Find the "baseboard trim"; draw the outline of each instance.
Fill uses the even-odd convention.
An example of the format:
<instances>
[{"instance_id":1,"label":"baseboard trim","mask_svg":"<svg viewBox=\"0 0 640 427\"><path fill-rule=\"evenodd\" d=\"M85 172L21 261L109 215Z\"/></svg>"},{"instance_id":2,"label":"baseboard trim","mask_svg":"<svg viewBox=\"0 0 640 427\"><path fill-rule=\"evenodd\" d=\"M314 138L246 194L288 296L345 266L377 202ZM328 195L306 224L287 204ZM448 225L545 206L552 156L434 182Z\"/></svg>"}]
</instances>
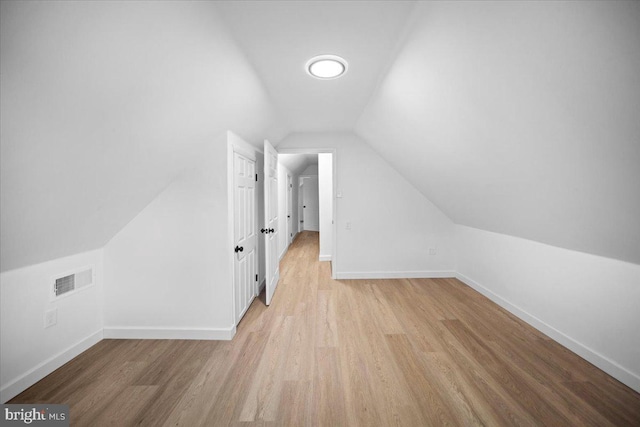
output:
<instances>
[{"instance_id":1,"label":"baseboard trim","mask_svg":"<svg viewBox=\"0 0 640 427\"><path fill-rule=\"evenodd\" d=\"M16 396L57 369L99 342L103 339L103 331L102 329L85 338L54 356L46 360L3 387L0 391L0 400L4 403Z\"/></svg>"},{"instance_id":2,"label":"baseboard trim","mask_svg":"<svg viewBox=\"0 0 640 427\"><path fill-rule=\"evenodd\" d=\"M188 340L231 340L235 335L237 327L233 326L228 328L153 328L149 327L145 328L127 327L104 327L104 339L165 339Z\"/></svg>"},{"instance_id":3,"label":"baseboard trim","mask_svg":"<svg viewBox=\"0 0 640 427\"><path fill-rule=\"evenodd\" d=\"M453 271L399 271L395 272L375 271L369 272L336 272L336 277L338 280L343 279L387 279L410 278L451 278L456 277L456 273Z\"/></svg>"},{"instance_id":4,"label":"baseboard trim","mask_svg":"<svg viewBox=\"0 0 640 427\"><path fill-rule=\"evenodd\" d=\"M332 256L330 255L320 255L319 257L319 261L321 262L332 261Z\"/></svg>"},{"instance_id":5,"label":"baseboard trim","mask_svg":"<svg viewBox=\"0 0 640 427\"><path fill-rule=\"evenodd\" d=\"M287 245L279 255L279 261L281 261L288 251L290 245Z\"/></svg>"},{"instance_id":6,"label":"baseboard trim","mask_svg":"<svg viewBox=\"0 0 640 427\"><path fill-rule=\"evenodd\" d=\"M456 273L456 278L485 296L539 331L543 333L597 367L607 373L634 390L640 393L640 376L636 375L620 365L570 337L529 313L488 289L472 279L460 273Z\"/></svg>"}]
</instances>

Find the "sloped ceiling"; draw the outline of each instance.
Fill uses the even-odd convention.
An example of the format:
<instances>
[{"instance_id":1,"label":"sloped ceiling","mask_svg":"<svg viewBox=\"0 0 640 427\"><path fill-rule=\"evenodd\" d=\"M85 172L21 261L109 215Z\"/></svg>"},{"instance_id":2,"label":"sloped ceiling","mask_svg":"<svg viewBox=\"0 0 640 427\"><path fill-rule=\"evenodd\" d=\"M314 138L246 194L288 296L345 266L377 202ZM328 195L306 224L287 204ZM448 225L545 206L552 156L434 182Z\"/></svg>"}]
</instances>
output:
<instances>
[{"instance_id":1,"label":"sloped ceiling","mask_svg":"<svg viewBox=\"0 0 640 427\"><path fill-rule=\"evenodd\" d=\"M278 159L294 176L300 174L310 165L318 165L318 154L279 154Z\"/></svg>"},{"instance_id":2,"label":"sloped ceiling","mask_svg":"<svg viewBox=\"0 0 640 427\"><path fill-rule=\"evenodd\" d=\"M277 139L283 132L262 84L230 36L213 3L201 2L3 2L1 6L1 123L1 266L4 271L101 247L147 204L183 169L193 147L211 140L220 132L230 129L256 144L266 137Z\"/></svg>"},{"instance_id":3,"label":"sloped ceiling","mask_svg":"<svg viewBox=\"0 0 640 427\"><path fill-rule=\"evenodd\" d=\"M357 132L456 223L530 239L557 246L640 264L640 2L606 2L421 2L415 10L407 40L358 123Z\"/></svg>"},{"instance_id":4,"label":"sloped ceiling","mask_svg":"<svg viewBox=\"0 0 640 427\"><path fill-rule=\"evenodd\" d=\"M353 130L356 122L388 65L415 2L394 0L388 1L287 1L234 1L217 3L232 33L263 80L289 131L304 132L346 130ZM334 54L344 57L349 63L348 72L339 79L327 81L314 79L305 72L305 65L308 60L319 54Z\"/></svg>"},{"instance_id":5,"label":"sloped ceiling","mask_svg":"<svg viewBox=\"0 0 640 427\"><path fill-rule=\"evenodd\" d=\"M145 206L185 167L193 148L229 128L254 144L266 137L276 142L289 132L354 130L456 223L640 264L640 2L423 2L381 1L325 2L1 2L0 117L1 160L0 201L2 271L101 247ZM303 65L312 55L335 53L349 60L349 71L342 79L318 82L304 73Z\"/></svg>"}]
</instances>

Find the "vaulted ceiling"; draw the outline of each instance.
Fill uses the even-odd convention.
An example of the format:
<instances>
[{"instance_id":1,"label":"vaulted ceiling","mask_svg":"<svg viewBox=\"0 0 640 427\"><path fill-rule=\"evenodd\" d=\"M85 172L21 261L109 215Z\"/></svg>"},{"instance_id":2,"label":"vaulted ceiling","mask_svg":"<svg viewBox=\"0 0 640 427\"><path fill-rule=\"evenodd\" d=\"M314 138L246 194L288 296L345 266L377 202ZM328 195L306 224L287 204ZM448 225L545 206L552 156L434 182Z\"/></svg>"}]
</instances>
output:
<instances>
[{"instance_id":1,"label":"vaulted ceiling","mask_svg":"<svg viewBox=\"0 0 640 427\"><path fill-rule=\"evenodd\" d=\"M302 173L308 166L318 164L318 154L278 154L278 161L283 165L294 175L298 175Z\"/></svg>"},{"instance_id":2,"label":"vaulted ceiling","mask_svg":"<svg viewBox=\"0 0 640 427\"><path fill-rule=\"evenodd\" d=\"M295 132L353 130L356 122L375 90L377 84L388 67L415 3L397 0L393 1L237 1L219 2L218 6L231 32L263 81L271 98L290 131ZM345 58L349 64L347 73L339 79L326 81L311 78L305 71L306 61L320 54L334 54Z\"/></svg>"},{"instance_id":3,"label":"vaulted ceiling","mask_svg":"<svg viewBox=\"0 0 640 427\"><path fill-rule=\"evenodd\" d=\"M2 2L0 15L1 261L3 271L102 246L187 166L192 152L227 128L256 144L266 137L276 141L291 132L355 131L454 222L640 264L640 23L640 2L406 2L398 1L290 2ZM302 68L311 56L326 53L340 54L350 63L347 75L335 81L315 81Z\"/></svg>"},{"instance_id":4,"label":"vaulted ceiling","mask_svg":"<svg viewBox=\"0 0 640 427\"><path fill-rule=\"evenodd\" d=\"M640 2L569 2L425 2L417 5L410 31L390 70L361 117L356 131L425 195L458 224L530 239L556 246L640 264Z\"/></svg>"},{"instance_id":5,"label":"vaulted ceiling","mask_svg":"<svg viewBox=\"0 0 640 427\"><path fill-rule=\"evenodd\" d=\"M276 139L285 134L272 104L260 80L227 30L214 4L206 2L2 2L0 14L1 162L0 194L1 265L3 271L102 247L131 220L189 164L192 152L230 128L246 139L256 142L266 137Z\"/></svg>"}]
</instances>

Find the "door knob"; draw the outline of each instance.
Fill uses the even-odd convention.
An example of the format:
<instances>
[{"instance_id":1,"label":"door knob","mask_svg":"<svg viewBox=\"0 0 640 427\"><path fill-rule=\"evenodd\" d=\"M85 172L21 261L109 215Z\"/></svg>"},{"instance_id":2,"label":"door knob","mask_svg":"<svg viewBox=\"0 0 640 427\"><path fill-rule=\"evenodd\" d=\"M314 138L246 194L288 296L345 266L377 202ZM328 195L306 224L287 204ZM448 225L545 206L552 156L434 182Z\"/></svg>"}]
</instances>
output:
<instances>
[{"instance_id":1,"label":"door knob","mask_svg":"<svg viewBox=\"0 0 640 427\"><path fill-rule=\"evenodd\" d=\"M273 233L275 231L272 227L270 230L269 228L269 233Z\"/></svg>"},{"instance_id":2,"label":"door knob","mask_svg":"<svg viewBox=\"0 0 640 427\"><path fill-rule=\"evenodd\" d=\"M305 208L307 207L303 205L303 208Z\"/></svg>"},{"instance_id":3,"label":"door knob","mask_svg":"<svg viewBox=\"0 0 640 427\"><path fill-rule=\"evenodd\" d=\"M261 233L268 233L268 229L263 229L265 228L261 229Z\"/></svg>"},{"instance_id":4,"label":"door knob","mask_svg":"<svg viewBox=\"0 0 640 427\"><path fill-rule=\"evenodd\" d=\"M234 249L235 253L242 252L243 252L243 247L239 246L236 246Z\"/></svg>"},{"instance_id":5,"label":"door knob","mask_svg":"<svg viewBox=\"0 0 640 427\"><path fill-rule=\"evenodd\" d=\"M287 218L290 218L290 215L287 215Z\"/></svg>"}]
</instances>

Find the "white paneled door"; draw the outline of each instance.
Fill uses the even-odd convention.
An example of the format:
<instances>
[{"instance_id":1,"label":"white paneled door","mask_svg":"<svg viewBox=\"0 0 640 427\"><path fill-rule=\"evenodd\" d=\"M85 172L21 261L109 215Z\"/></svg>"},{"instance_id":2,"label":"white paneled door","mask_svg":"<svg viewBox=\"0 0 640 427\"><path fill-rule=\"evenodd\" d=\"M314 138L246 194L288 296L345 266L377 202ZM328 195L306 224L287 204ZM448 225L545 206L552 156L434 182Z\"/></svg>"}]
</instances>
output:
<instances>
[{"instance_id":1,"label":"white paneled door","mask_svg":"<svg viewBox=\"0 0 640 427\"><path fill-rule=\"evenodd\" d=\"M315 231L319 231L319 187L318 176L312 177L303 177L303 212L304 230Z\"/></svg>"},{"instance_id":2,"label":"white paneled door","mask_svg":"<svg viewBox=\"0 0 640 427\"><path fill-rule=\"evenodd\" d=\"M287 228L286 232L287 232L286 240L288 245L292 243L293 237L293 208L292 210L293 204L293 183L291 175L287 175L287 219L286 224L287 222Z\"/></svg>"},{"instance_id":3,"label":"white paneled door","mask_svg":"<svg viewBox=\"0 0 640 427\"><path fill-rule=\"evenodd\" d=\"M266 276L266 304L269 305L273 296L279 280L278 232L278 154L274 147L265 139L264 146L264 171L265 177L264 181L265 215L265 229L260 230L265 236Z\"/></svg>"},{"instance_id":4,"label":"white paneled door","mask_svg":"<svg viewBox=\"0 0 640 427\"><path fill-rule=\"evenodd\" d=\"M236 326L247 310L256 294L257 254L257 226L256 191L256 160L234 151L234 241L235 245L234 268L235 318Z\"/></svg>"}]
</instances>

